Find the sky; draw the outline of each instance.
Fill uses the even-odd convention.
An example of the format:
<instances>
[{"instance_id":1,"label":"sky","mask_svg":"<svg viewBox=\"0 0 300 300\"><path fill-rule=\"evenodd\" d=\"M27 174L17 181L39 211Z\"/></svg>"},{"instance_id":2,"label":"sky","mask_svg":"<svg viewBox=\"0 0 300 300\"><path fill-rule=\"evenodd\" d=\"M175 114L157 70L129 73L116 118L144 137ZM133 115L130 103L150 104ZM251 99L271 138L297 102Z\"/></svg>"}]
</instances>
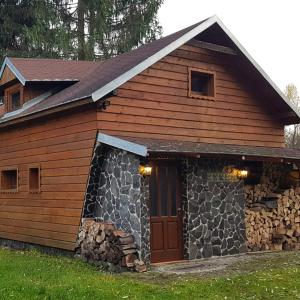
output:
<instances>
[{"instance_id":1,"label":"sky","mask_svg":"<svg viewBox=\"0 0 300 300\"><path fill-rule=\"evenodd\" d=\"M159 11L159 19L163 29L163 37L216 14L222 21L225 25L277 85L283 91L286 85L290 83L295 84L300 92L300 0L209 0L205 1L199 0L166 0Z\"/></svg>"}]
</instances>

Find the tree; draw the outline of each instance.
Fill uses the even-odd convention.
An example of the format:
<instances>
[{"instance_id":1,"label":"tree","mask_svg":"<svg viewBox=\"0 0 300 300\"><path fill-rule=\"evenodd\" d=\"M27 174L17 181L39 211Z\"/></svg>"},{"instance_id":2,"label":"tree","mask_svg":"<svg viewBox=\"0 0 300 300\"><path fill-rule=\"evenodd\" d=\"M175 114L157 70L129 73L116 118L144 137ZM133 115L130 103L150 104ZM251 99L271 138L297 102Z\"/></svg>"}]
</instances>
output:
<instances>
[{"instance_id":1,"label":"tree","mask_svg":"<svg viewBox=\"0 0 300 300\"><path fill-rule=\"evenodd\" d=\"M0 4L0 52L1 56L8 55L14 55L18 53L22 56L26 51L24 34L23 36L22 32L22 24L29 27L32 22L32 17L29 10L29 1L20 3L17 3L20 1L3 0Z\"/></svg>"},{"instance_id":2,"label":"tree","mask_svg":"<svg viewBox=\"0 0 300 300\"><path fill-rule=\"evenodd\" d=\"M62 5L62 0L2 0L0 4L0 53L1 57L8 56L37 57L68 57L72 48L70 36L70 22L69 11L67 7Z\"/></svg>"},{"instance_id":3,"label":"tree","mask_svg":"<svg viewBox=\"0 0 300 300\"><path fill-rule=\"evenodd\" d=\"M33 17L34 22L29 26L23 27L23 31L26 38L28 51L32 57L41 57L64 58L76 58L76 53L74 53L74 46L71 25L72 19L67 4L61 0L36 0L30 1L31 5L29 9Z\"/></svg>"},{"instance_id":4,"label":"tree","mask_svg":"<svg viewBox=\"0 0 300 300\"><path fill-rule=\"evenodd\" d=\"M84 59L107 58L126 52L144 43L154 40L161 35L161 29L157 17L158 8L162 5L163 0L78 0L76 3L70 0L67 5L73 5L71 8L75 31L75 35L77 39L78 59Z\"/></svg>"},{"instance_id":5,"label":"tree","mask_svg":"<svg viewBox=\"0 0 300 300\"><path fill-rule=\"evenodd\" d=\"M287 147L300 149L300 124L296 124L288 126L287 126L285 130L285 135L286 143ZM299 111L300 111L300 97L298 93L297 87L293 84L289 84L286 86L285 93L286 97L290 100L294 107Z\"/></svg>"},{"instance_id":6,"label":"tree","mask_svg":"<svg viewBox=\"0 0 300 300\"><path fill-rule=\"evenodd\" d=\"M1 0L0 5L0 53L2 57L6 55L29 57L60 57L72 59L100 59L110 57L130 50L146 42L152 41L161 35L161 28L157 19L157 12L164 0Z\"/></svg>"}]
</instances>

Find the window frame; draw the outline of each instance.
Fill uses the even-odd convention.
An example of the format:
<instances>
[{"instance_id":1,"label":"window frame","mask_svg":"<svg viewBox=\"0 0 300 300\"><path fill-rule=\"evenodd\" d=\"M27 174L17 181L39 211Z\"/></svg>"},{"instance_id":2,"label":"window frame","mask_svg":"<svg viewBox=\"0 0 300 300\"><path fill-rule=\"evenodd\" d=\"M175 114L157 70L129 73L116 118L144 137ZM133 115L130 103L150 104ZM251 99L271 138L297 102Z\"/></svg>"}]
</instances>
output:
<instances>
[{"instance_id":1,"label":"window frame","mask_svg":"<svg viewBox=\"0 0 300 300\"><path fill-rule=\"evenodd\" d=\"M189 67L188 70L189 74L188 75L189 83L189 87L188 96L191 98L203 99L208 100L215 100L216 96L216 72L204 69L198 68ZM213 91L212 96L210 95L202 95L196 92L197 91L192 91L192 72L197 72L206 75L212 76L213 83L212 85Z\"/></svg>"},{"instance_id":2,"label":"window frame","mask_svg":"<svg viewBox=\"0 0 300 300\"><path fill-rule=\"evenodd\" d=\"M29 165L28 168L28 192L31 193L40 193L41 191L41 168L39 164L32 164L34 165ZM32 169L38 169L38 189L31 189L30 186L30 170Z\"/></svg>"},{"instance_id":3,"label":"window frame","mask_svg":"<svg viewBox=\"0 0 300 300\"><path fill-rule=\"evenodd\" d=\"M7 168L2 168L0 171L0 192L3 193L15 193L19 191L19 171L18 167L9 167ZM2 173L8 171L16 171L16 188L14 189L4 189L2 186L2 175L3 177Z\"/></svg>"},{"instance_id":4,"label":"window frame","mask_svg":"<svg viewBox=\"0 0 300 300\"><path fill-rule=\"evenodd\" d=\"M5 103L5 95L4 93L2 97L0 94L0 106L4 105Z\"/></svg>"},{"instance_id":5,"label":"window frame","mask_svg":"<svg viewBox=\"0 0 300 300\"><path fill-rule=\"evenodd\" d=\"M5 109L6 113L12 112L22 108L24 102L23 99L23 86L20 84L16 84L18 85L14 85L6 89L5 90L4 99L5 105ZM19 92L20 94L20 106L18 109L12 110L12 96Z\"/></svg>"}]
</instances>

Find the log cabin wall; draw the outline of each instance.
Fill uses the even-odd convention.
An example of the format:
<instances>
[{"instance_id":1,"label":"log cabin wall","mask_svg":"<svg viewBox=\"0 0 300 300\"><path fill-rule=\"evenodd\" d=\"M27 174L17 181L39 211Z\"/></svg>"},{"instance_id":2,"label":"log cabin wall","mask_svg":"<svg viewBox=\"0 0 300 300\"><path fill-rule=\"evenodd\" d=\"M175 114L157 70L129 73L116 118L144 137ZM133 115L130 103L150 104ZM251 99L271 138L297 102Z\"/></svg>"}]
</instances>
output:
<instances>
[{"instance_id":1,"label":"log cabin wall","mask_svg":"<svg viewBox=\"0 0 300 300\"><path fill-rule=\"evenodd\" d=\"M88 108L52 116L51 118L33 122L29 125L16 126L13 128L0 131L0 170L11 168L18 168L18 189L14 192L8 192L0 191L0 238L15 240L70 250L74 249L81 217L84 196L88 179L90 164L96 136L96 115L94 106ZM28 168L37 165L40 169L40 192L29 192L28 174Z\"/></svg>"},{"instance_id":2,"label":"log cabin wall","mask_svg":"<svg viewBox=\"0 0 300 300\"><path fill-rule=\"evenodd\" d=\"M272 113L268 112L262 104L265 100L258 97L250 90L254 88L242 74L237 71L238 58L234 56L188 45L184 45L123 85L118 90L116 96L110 98L111 104L106 111L98 113L98 128L104 132L114 135L124 136L198 142L245 145L272 147L284 147L284 126L272 118ZM188 70L190 66L216 72L216 96L214 100L197 99L188 97Z\"/></svg>"},{"instance_id":3,"label":"log cabin wall","mask_svg":"<svg viewBox=\"0 0 300 300\"><path fill-rule=\"evenodd\" d=\"M16 77L11 70L7 67L6 66L3 72L2 76L0 80L0 85L6 84L7 83L16 79Z\"/></svg>"}]
</instances>

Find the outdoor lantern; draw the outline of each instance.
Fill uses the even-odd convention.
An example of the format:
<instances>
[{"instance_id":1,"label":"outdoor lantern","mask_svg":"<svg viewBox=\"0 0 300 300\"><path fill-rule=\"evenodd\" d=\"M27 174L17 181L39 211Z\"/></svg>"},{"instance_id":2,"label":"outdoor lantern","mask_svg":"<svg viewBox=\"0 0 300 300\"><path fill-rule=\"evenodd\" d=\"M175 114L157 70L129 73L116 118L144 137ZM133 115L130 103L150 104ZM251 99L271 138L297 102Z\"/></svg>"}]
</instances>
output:
<instances>
[{"instance_id":1,"label":"outdoor lantern","mask_svg":"<svg viewBox=\"0 0 300 300\"><path fill-rule=\"evenodd\" d=\"M246 169L242 170L238 170L238 176L237 177L241 179L247 178L248 174L248 170L244 170Z\"/></svg>"},{"instance_id":2,"label":"outdoor lantern","mask_svg":"<svg viewBox=\"0 0 300 300\"><path fill-rule=\"evenodd\" d=\"M152 167L148 165L140 165L139 169L139 173L143 176L151 176L152 171Z\"/></svg>"},{"instance_id":3,"label":"outdoor lantern","mask_svg":"<svg viewBox=\"0 0 300 300\"><path fill-rule=\"evenodd\" d=\"M230 177L231 178L244 179L248 177L248 170L244 169L240 169L233 166L228 166L224 168L224 170Z\"/></svg>"}]
</instances>

